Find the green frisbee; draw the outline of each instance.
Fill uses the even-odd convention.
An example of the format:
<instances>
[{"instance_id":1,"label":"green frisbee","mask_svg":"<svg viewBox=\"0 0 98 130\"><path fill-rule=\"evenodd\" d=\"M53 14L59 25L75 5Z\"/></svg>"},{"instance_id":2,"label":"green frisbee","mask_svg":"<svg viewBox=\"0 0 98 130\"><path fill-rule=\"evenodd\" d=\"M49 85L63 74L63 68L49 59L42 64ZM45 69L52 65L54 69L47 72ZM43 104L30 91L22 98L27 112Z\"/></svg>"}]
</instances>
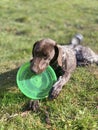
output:
<instances>
[{"instance_id":1,"label":"green frisbee","mask_svg":"<svg viewBox=\"0 0 98 130\"><path fill-rule=\"evenodd\" d=\"M26 96L30 98L35 100L38 99L42 99L48 97L48 96L53 84L56 82L57 78L55 73L53 69L49 66L47 67L45 71L40 74L37 74L37 75L32 72L31 73L30 67L30 63L28 62L24 64L20 67L20 68L17 73L17 84L22 93Z\"/></svg>"}]
</instances>

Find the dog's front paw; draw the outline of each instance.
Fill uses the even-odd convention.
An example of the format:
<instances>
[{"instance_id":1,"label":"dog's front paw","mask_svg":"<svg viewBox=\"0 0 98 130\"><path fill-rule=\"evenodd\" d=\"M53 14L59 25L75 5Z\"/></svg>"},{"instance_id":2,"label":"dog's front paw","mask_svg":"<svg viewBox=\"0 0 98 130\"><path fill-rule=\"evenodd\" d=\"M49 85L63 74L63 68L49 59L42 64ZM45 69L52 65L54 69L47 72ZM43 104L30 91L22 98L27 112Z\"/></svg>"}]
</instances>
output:
<instances>
[{"instance_id":1,"label":"dog's front paw","mask_svg":"<svg viewBox=\"0 0 98 130\"><path fill-rule=\"evenodd\" d=\"M50 99L54 99L57 98L57 97L61 91L62 89L63 88L59 85L54 85L51 90L50 93L49 97Z\"/></svg>"},{"instance_id":2,"label":"dog's front paw","mask_svg":"<svg viewBox=\"0 0 98 130\"><path fill-rule=\"evenodd\" d=\"M39 100L34 100L36 101L31 100L29 103L29 107L28 105L29 109L30 110L34 110L32 111L37 112L39 109Z\"/></svg>"}]
</instances>

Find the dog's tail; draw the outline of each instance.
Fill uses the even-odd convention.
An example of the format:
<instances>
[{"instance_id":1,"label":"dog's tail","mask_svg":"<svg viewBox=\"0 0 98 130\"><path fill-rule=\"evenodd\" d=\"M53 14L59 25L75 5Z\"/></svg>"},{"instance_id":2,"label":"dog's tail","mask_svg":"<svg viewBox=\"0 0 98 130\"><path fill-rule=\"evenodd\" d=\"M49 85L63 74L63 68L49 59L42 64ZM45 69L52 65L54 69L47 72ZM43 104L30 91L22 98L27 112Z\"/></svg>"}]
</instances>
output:
<instances>
[{"instance_id":1,"label":"dog's tail","mask_svg":"<svg viewBox=\"0 0 98 130\"><path fill-rule=\"evenodd\" d=\"M73 48L74 47L80 44L83 40L83 35L79 34L76 34L71 40L70 44Z\"/></svg>"}]
</instances>

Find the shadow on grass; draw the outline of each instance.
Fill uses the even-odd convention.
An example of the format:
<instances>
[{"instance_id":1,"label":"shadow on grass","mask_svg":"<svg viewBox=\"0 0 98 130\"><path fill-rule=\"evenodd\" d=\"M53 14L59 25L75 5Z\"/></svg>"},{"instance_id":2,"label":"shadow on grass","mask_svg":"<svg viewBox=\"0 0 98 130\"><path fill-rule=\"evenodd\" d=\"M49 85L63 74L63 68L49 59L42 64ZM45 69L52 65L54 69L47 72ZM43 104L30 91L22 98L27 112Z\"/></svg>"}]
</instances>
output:
<instances>
[{"instance_id":1,"label":"shadow on grass","mask_svg":"<svg viewBox=\"0 0 98 130\"><path fill-rule=\"evenodd\" d=\"M17 104L17 103L21 106L23 107L23 103L27 103L28 99L27 97L26 97L20 92L15 91L14 93L13 89L17 90L16 89L17 84L16 81L16 77L19 67L16 68L11 70L0 74L0 108L1 108L3 104L3 106L5 109L5 110L9 111L7 112L11 111L9 108L9 107L6 109L6 106L10 106L8 105L11 104ZM23 111L21 108L20 111ZM12 91L9 91L10 90Z\"/></svg>"},{"instance_id":2,"label":"shadow on grass","mask_svg":"<svg viewBox=\"0 0 98 130\"><path fill-rule=\"evenodd\" d=\"M14 69L0 74L0 89L7 89L11 87L16 86L16 75L19 68L16 68Z\"/></svg>"}]
</instances>

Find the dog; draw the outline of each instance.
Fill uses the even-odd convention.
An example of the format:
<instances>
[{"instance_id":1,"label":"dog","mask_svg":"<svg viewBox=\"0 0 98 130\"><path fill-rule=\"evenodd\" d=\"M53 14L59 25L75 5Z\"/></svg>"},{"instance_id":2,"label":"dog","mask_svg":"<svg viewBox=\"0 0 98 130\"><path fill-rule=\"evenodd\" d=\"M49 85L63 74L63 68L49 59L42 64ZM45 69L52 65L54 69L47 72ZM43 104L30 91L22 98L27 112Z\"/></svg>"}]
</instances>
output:
<instances>
[{"instance_id":1,"label":"dog","mask_svg":"<svg viewBox=\"0 0 98 130\"><path fill-rule=\"evenodd\" d=\"M70 78L70 77L72 73L78 65L79 66L84 66L89 64L96 63L98 66L98 55L92 50L88 47L86 47L79 44L83 41L83 36L80 34L76 34L71 40L69 44L67 45L63 45L57 44L54 40L50 39L43 39L39 41L36 42L33 47L32 51L32 55L33 57L30 62L30 67L31 71L35 73L36 74L42 73L48 66L49 65L53 68L56 74L58 79L56 83L54 83L49 95L50 98L52 99L57 98L57 97L61 91L63 86L66 85L66 84ZM31 101L29 107L35 111L38 107L39 101L37 100L35 101Z\"/></svg>"}]
</instances>

